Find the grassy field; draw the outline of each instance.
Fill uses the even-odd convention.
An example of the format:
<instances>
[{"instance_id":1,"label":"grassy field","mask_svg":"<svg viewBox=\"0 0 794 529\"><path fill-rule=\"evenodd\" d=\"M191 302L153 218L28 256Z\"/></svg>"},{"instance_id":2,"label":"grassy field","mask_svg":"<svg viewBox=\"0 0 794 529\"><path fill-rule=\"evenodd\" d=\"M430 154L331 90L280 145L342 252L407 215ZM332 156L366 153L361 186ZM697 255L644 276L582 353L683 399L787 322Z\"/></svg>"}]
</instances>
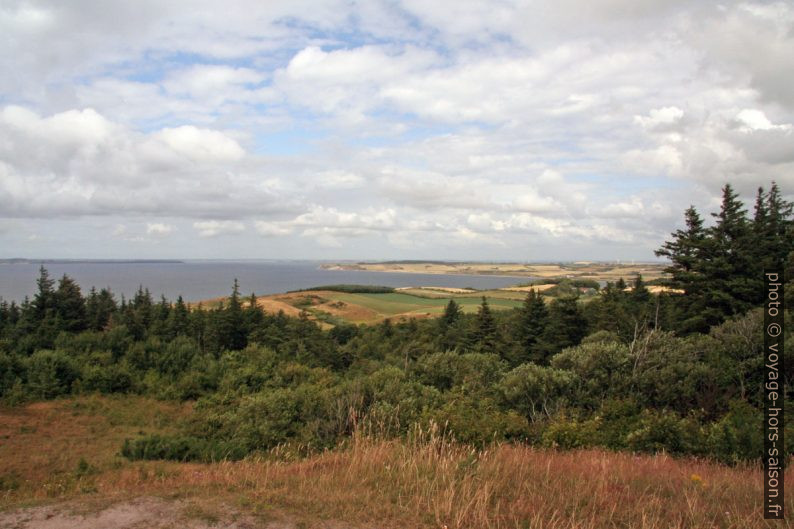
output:
<instances>
[{"instance_id":1,"label":"grassy field","mask_svg":"<svg viewBox=\"0 0 794 529\"><path fill-rule=\"evenodd\" d=\"M542 293L554 288L554 281L563 278L603 281L615 281L620 278L630 280L639 272L648 281L661 278L664 266L655 264L623 265L596 263L543 264L455 263L431 263L411 262L406 263L368 263L324 265L328 269L358 270L442 274L483 274L516 276L516 286L493 290L479 291L473 289L430 286L419 286L395 289L394 293L354 293L331 290L309 290L257 297L257 304L268 312L275 313L282 311L289 316L297 316L303 311L326 328L339 323L368 324L378 323L386 319L402 321L412 318L426 318L439 316L450 299L455 299L466 313L476 312L483 295L495 311L520 307L530 287ZM545 280L550 283L530 286L517 286L522 283L521 277L536 278L541 282ZM205 308L215 308L228 298L218 298L201 302Z\"/></svg>"},{"instance_id":2,"label":"grassy field","mask_svg":"<svg viewBox=\"0 0 794 529\"><path fill-rule=\"evenodd\" d=\"M628 280L639 272L648 281L661 277L666 265L645 263L641 264L626 264L586 262L547 264L517 263L479 263L427 262L382 262L380 263L343 263L324 265L326 269L354 270L432 274L503 275L510 276L544 278L572 278L614 281L622 277Z\"/></svg>"},{"instance_id":3,"label":"grassy field","mask_svg":"<svg viewBox=\"0 0 794 529\"><path fill-rule=\"evenodd\" d=\"M327 322L342 321L353 323L376 323L388 318L397 321L413 318L435 317L442 313L449 300L454 298L464 312L476 312L484 295L494 310L505 310L520 306L526 294L521 292L493 291L454 293L425 289L412 289L391 293L352 293L318 290L266 296L257 299L257 303L265 309L271 312L282 310L291 315L305 310L316 319Z\"/></svg>"},{"instance_id":4,"label":"grassy field","mask_svg":"<svg viewBox=\"0 0 794 529\"><path fill-rule=\"evenodd\" d=\"M340 448L296 461L286 449L243 461L206 464L167 462L130 462L117 455L123 439L144 432L166 432L191 414L191 406L165 403L138 397L103 397L89 396L0 410L0 527L8 527L21 508L42 509L41 505L69 503L71 509L86 513L121 504L128 510L177 501L181 507L171 527L188 527L187 521L200 519L205 527L225 524L227 516L250 516L262 523L288 519L291 523L269 527L333 527L518 529L695 528L748 529L789 526L784 522L763 521L761 470L754 466L727 467L699 460L619 454L596 450L560 452L517 445L496 445L482 451L446 441L430 433L417 434L414 441L375 441L359 435ZM794 480L788 473L786 490L794 492ZM794 504L789 491L786 508L791 514Z\"/></svg>"}]
</instances>

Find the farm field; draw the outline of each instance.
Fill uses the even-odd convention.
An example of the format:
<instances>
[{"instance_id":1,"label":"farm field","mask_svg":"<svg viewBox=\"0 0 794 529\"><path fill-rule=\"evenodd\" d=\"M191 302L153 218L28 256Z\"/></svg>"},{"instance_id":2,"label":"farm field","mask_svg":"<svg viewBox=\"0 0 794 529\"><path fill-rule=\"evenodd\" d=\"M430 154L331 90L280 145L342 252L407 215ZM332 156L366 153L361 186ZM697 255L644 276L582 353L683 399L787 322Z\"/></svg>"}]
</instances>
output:
<instances>
[{"instance_id":1,"label":"farm field","mask_svg":"<svg viewBox=\"0 0 794 529\"><path fill-rule=\"evenodd\" d=\"M118 454L123 439L145 433L167 433L180 421L190 420L192 404L167 403L137 396L100 397L91 395L0 409L0 526L28 529L57 526L125 529L135 527L262 527L288 529L304 527L459 528L605 529L614 527L751 529L783 526L761 519L762 483L760 470L753 465L730 467L695 459L616 453L600 450L558 451L532 448L524 445L497 444L481 451L428 434L412 441L375 440L359 435L335 449L296 460L285 447L239 461L202 464L158 461L129 461ZM794 505L789 495L785 506L790 513ZM787 492L794 485L787 476Z\"/></svg>"},{"instance_id":2,"label":"farm field","mask_svg":"<svg viewBox=\"0 0 794 529\"><path fill-rule=\"evenodd\" d=\"M476 313L484 295L494 310L504 310L520 307L525 294L521 292L499 291L476 291L452 294L447 292L424 289L410 289L391 293L349 293L324 290L308 291L274 295L257 298L257 304L269 312L278 312L286 307L285 314L294 315L304 310L312 317L322 322L331 323L342 321L350 323L376 323L388 318L398 321L414 318L422 318L435 317L442 313L449 300L454 298L465 313Z\"/></svg>"},{"instance_id":3,"label":"farm field","mask_svg":"<svg viewBox=\"0 0 794 529\"><path fill-rule=\"evenodd\" d=\"M668 265L654 263L628 264L586 262L547 264L503 263L475 263L395 261L370 263L366 262L354 263L339 263L324 265L327 269L434 274L504 275L509 276L543 278L570 278L615 281L621 277L628 280L639 272L647 282L662 277L664 268Z\"/></svg>"}]
</instances>

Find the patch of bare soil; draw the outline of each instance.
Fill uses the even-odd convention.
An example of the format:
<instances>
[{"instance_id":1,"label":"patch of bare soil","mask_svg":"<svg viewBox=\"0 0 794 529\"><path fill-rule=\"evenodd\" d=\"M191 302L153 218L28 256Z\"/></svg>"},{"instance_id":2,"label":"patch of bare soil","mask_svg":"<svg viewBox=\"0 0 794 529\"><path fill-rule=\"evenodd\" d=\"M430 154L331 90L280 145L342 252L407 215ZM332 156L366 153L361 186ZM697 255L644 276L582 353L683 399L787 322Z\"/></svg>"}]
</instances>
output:
<instances>
[{"instance_id":1,"label":"patch of bare soil","mask_svg":"<svg viewBox=\"0 0 794 529\"><path fill-rule=\"evenodd\" d=\"M203 509L201 505L180 500L167 500L156 498L140 498L117 503L101 509L88 512L78 504L70 503L26 508L0 513L0 528L5 529L181 529L293 529L298 527L290 522L278 521L266 521L227 508L219 509L215 507Z\"/></svg>"}]
</instances>

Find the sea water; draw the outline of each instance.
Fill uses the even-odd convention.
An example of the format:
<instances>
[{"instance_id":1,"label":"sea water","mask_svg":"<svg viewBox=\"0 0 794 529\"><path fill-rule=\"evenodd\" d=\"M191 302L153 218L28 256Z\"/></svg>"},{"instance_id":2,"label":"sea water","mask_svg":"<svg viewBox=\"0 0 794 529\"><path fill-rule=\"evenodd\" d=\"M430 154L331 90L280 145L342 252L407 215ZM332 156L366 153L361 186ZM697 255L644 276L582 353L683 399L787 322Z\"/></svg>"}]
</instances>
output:
<instances>
[{"instance_id":1,"label":"sea water","mask_svg":"<svg viewBox=\"0 0 794 529\"><path fill-rule=\"evenodd\" d=\"M110 289L119 300L121 294L129 299L141 285L157 299L162 295L172 301L181 295L185 301L198 301L231 294L234 279L238 279L241 295L262 295L336 284L380 285L394 287L420 286L469 287L480 289L500 288L532 280L527 277L478 275L422 274L349 270L330 270L321 268L322 261L210 261L188 260L183 261L151 261L141 262L119 261L57 261L40 263L32 261L0 263L0 300L21 302L27 296L32 297L37 290L36 280L39 276L39 267L43 264L52 279L57 280L65 274L77 281L85 295L92 287Z\"/></svg>"}]
</instances>

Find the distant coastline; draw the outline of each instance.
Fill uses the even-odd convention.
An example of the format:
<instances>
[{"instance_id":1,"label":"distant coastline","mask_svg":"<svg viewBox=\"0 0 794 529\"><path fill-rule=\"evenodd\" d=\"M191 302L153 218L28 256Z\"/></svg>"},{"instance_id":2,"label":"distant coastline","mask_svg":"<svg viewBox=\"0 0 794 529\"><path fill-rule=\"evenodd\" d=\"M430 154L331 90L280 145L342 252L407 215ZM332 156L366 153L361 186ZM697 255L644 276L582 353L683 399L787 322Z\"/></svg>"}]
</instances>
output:
<instances>
[{"instance_id":1,"label":"distant coastline","mask_svg":"<svg viewBox=\"0 0 794 529\"><path fill-rule=\"evenodd\" d=\"M664 269L670 265L663 263L641 263L623 264L612 262L583 261L564 263L558 262L536 263L433 261L424 261L404 260L402 261L362 262L342 262L322 264L321 268L328 270L404 273L409 274L476 275L545 278L574 278L612 281L622 278L627 280L640 273L646 280L660 279L664 274Z\"/></svg>"},{"instance_id":2,"label":"distant coastline","mask_svg":"<svg viewBox=\"0 0 794 529\"><path fill-rule=\"evenodd\" d=\"M0 258L0 264L96 264L183 264L185 261L172 259L41 259L19 258Z\"/></svg>"}]
</instances>

